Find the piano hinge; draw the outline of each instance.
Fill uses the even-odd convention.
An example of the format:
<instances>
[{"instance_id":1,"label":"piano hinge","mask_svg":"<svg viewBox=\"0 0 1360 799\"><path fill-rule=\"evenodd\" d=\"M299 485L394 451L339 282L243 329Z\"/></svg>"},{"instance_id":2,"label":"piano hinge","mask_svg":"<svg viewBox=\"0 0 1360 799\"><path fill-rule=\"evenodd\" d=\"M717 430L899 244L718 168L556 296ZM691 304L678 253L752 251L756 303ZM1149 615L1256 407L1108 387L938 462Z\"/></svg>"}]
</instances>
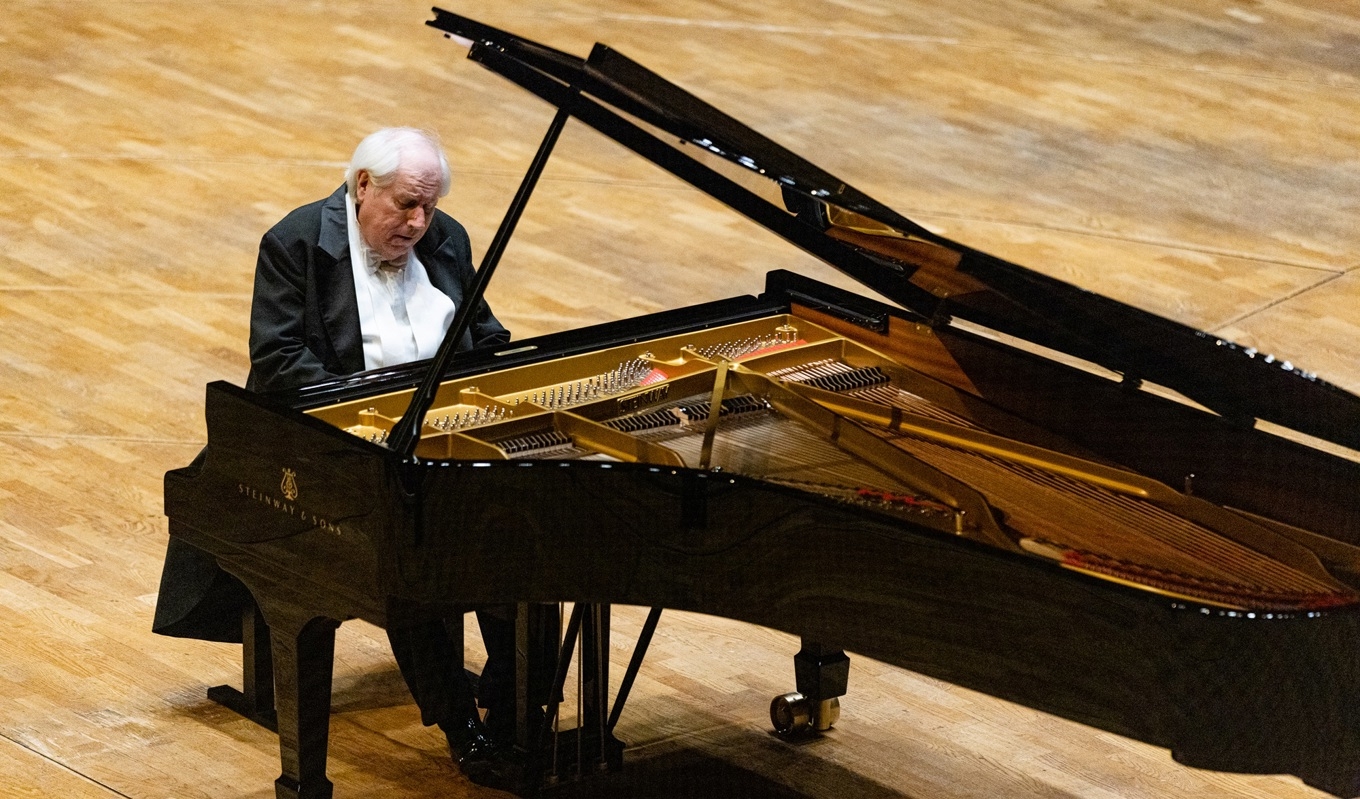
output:
<instances>
[{"instance_id":1,"label":"piano hinge","mask_svg":"<svg viewBox=\"0 0 1360 799\"><path fill-rule=\"evenodd\" d=\"M888 313L868 314L817 298L789 288L786 293L793 299L813 310L825 313L860 327L882 334L887 333L889 326L889 318Z\"/></svg>"}]
</instances>

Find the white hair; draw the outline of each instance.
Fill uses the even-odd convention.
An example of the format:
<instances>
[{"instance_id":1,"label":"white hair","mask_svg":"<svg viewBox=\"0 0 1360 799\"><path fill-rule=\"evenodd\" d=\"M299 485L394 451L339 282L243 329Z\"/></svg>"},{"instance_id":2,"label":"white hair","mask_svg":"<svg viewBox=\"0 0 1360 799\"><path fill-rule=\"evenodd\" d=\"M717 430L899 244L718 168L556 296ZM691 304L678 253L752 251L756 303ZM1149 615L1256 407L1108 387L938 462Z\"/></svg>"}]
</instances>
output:
<instances>
[{"instance_id":1,"label":"white hair","mask_svg":"<svg viewBox=\"0 0 1360 799\"><path fill-rule=\"evenodd\" d=\"M375 186L382 187L391 183L400 171L404 154L421 148L437 157L441 173L439 197L444 197L448 193L451 182L451 172L436 135L427 131L406 127L383 128L365 137L356 148L345 174L345 180L351 197L357 193L358 172L367 172Z\"/></svg>"}]
</instances>

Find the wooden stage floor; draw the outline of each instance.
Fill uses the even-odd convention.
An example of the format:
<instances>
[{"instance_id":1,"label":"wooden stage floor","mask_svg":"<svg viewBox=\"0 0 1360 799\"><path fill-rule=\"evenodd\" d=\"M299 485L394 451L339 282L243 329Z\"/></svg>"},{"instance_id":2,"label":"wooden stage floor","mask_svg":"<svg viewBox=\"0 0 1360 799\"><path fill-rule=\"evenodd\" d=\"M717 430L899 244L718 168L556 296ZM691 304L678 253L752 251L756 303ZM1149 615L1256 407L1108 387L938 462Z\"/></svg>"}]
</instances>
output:
<instances>
[{"instance_id":1,"label":"wooden stage floor","mask_svg":"<svg viewBox=\"0 0 1360 799\"><path fill-rule=\"evenodd\" d=\"M243 383L253 262L260 235L289 209L333 191L357 139L376 127L404 123L438 130L457 171L444 207L468 225L479 259L552 115L548 107L463 58L464 51L425 26L428 3L134 0L10 0L0 21L0 661L0 796L264 799L279 771L276 738L204 699L205 687L238 679L237 647L160 638L149 631L166 531L160 476L189 462L204 442L203 384L217 379ZM582 55L595 40L608 42L924 225L962 242L1282 358L1360 392L1360 12L1348 3L1275 0L962 0L533 2L469 0L448 8ZM1131 799L1321 796L1293 778L1217 774L1180 767L1163 751L856 657L838 729L802 746L773 738L766 713L771 696L792 689L792 637L702 615L668 614L620 728L633 767L608 790L619 796ZM570 125L491 287L492 304L517 339L760 290L766 270L782 267L848 287L850 281L582 127ZM493 796L462 779L436 732L422 728L379 630L349 623L339 632L330 773L340 797ZM631 642L643 612L619 609L616 644Z\"/></svg>"}]
</instances>

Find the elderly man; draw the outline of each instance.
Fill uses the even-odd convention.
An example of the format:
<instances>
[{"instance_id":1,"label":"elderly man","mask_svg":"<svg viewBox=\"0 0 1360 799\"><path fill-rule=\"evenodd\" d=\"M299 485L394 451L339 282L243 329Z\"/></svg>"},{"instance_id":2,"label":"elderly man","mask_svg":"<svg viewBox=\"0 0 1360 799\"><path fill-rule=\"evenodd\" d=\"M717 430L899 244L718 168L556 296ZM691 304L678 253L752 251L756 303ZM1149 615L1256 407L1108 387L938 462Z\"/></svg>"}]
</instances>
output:
<instances>
[{"instance_id":1,"label":"elderly man","mask_svg":"<svg viewBox=\"0 0 1360 799\"><path fill-rule=\"evenodd\" d=\"M433 356L474 277L467 234L460 224L434 207L450 186L449 167L436 142L427 134L404 127L377 131L358 145L342 186L328 198L293 211L266 234L261 242L252 308L250 346L252 365L247 388L264 391L295 387L326 378ZM482 302L459 348L506 343L510 336Z\"/></svg>"},{"instance_id":2,"label":"elderly man","mask_svg":"<svg viewBox=\"0 0 1360 799\"><path fill-rule=\"evenodd\" d=\"M295 209L262 237L257 265L250 328L251 368L246 387L259 391L285 390L333 377L433 356L475 279L468 236L461 224L435 208L450 186L449 166L433 135L409 128L389 128L372 133L357 146L342 186L327 198ZM450 641L441 619L394 602L388 612L388 635L399 666L427 724L438 724L445 731L455 758L472 779L489 782L493 746L479 720L471 686L461 667L461 641ZM153 629L167 635L239 642L239 621L249 595L205 553L177 539L170 540ZM478 612L490 659L485 682L495 685L497 698L513 702L512 685L514 626L501 613ZM463 349L507 342L511 336L482 302L459 346Z\"/></svg>"}]
</instances>

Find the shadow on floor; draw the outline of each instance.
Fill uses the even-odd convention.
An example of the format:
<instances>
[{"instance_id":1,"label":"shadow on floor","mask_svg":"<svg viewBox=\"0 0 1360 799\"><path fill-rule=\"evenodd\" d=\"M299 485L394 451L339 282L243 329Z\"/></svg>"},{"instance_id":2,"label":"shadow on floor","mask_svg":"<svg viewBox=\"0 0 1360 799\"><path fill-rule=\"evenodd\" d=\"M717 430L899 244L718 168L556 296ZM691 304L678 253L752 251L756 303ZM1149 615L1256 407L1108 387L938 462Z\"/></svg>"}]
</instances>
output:
<instances>
[{"instance_id":1,"label":"shadow on floor","mask_svg":"<svg viewBox=\"0 0 1360 799\"><path fill-rule=\"evenodd\" d=\"M587 780L564 783L541 792L542 799L690 799L819 799L828 795L825 784L819 784L808 794L772 779L767 775L748 770L728 761L694 750L681 750L650 757L627 759L621 771L593 776ZM833 767L837 775L821 775L842 782L834 795L885 799L912 799L906 795L892 790L845 770Z\"/></svg>"}]
</instances>

